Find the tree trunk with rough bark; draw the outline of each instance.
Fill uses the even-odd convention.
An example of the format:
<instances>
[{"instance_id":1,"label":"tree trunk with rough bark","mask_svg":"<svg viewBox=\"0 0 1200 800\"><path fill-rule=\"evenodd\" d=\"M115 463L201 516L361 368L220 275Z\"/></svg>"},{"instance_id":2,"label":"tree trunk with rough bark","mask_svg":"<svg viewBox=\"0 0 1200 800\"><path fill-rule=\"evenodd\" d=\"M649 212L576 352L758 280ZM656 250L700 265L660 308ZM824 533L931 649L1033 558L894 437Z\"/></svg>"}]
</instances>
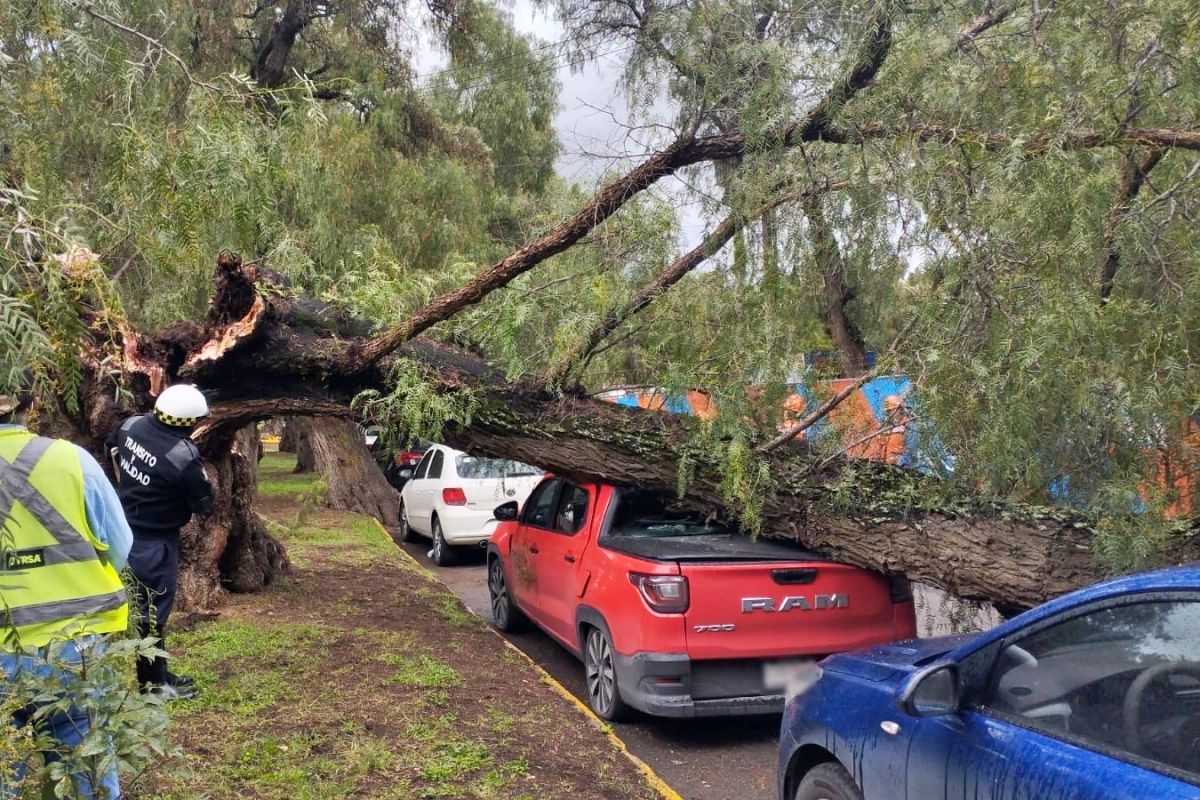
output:
<instances>
[{"instance_id":1,"label":"tree trunk with rough bark","mask_svg":"<svg viewBox=\"0 0 1200 800\"><path fill-rule=\"evenodd\" d=\"M311 441L313 426L312 421L301 417L293 417L288 426L293 431L292 435L294 447L292 452L296 453L296 463L293 470L294 473L311 473L317 471L317 467Z\"/></svg>"},{"instance_id":2,"label":"tree trunk with rough bark","mask_svg":"<svg viewBox=\"0 0 1200 800\"><path fill-rule=\"evenodd\" d=\"M825 214L820 197L810 196L803 201L814 249L814 259L822 277L823 287L823 314L826 330L837 351L841 367L841 377L850 378L862 376L868 369L868 358L866 342L859 328L850 315L847 307L856 295L846 279L846 265L838 242Z\"/></svg>"},{"instance_id":3,"label":"tree trunk with rough bark","mask_svg":"<svg viewBox=\"0 0 1200 800\"><path fill-rule=\"evenodd\" d=\"M282 549L267 533L250 508L254 487L251 433L238 433L252 423L275 416L352 417L348 403L363 389L384 387L390 370L402 359L421 370L444 392L470 391L479 404L468 427L449 427L442 437L447 443L487 456L512 458L565 475L676 491L683 463L689 467L682 503L736 519L744 501L726 497L719 457L696 454L695 420L683 416L625 408L580 396L553 394L540 387L510 383L479 357L429 340L413 340L365 369L344 356L371 339L370 327L332 308L274 287L258 291L269 278L225 253L218 262L215 296L206 326L182 325L149 337L121 331L122 367L139 409L149 407L152 394L173 380L194 381L209 393L215 416L193 434L211 464L219 495L218 512L186 541L187 604L204 605L222 587L249 592L270 584L287 565ZM901 572L963 598L993 601L1008 610L1028 607L1103 576L1092 556L1093 531L1088 520L1061 509L1017 507L960 493L951 502L930 478L902 469L868 462L820 462L796 442L763 453L774 484L760 492L762 535L795 541L839 560L884 572ZM99 378L77 423L85 441L98 442L119 421L122 410L112 407L113 390ZM1175 563L1200 557L1200 540L1182 535L1163 548L1161 563ZM396 513L390 499L380 515Z\"/></svg>"},{"instance_id":4,"label":"tree trunk with rough bark","mask_svg":"<svg viewBox=\"0 0 1200 800\"><path fill-rule=\"evenodd\" d=\"M331 508L370 515L390 529L397 525L399 512L399 493L389 484L365 445L359 427L350 419L326 418L309 420L307 442L312 455L313 468L327 486L325 504Z\"/></svg>"},{"instance_id":5,"label":"tree trunk with rough bark","mask_svg":"<svg viewBox=\"0 0 1200 800\"><path fill-rule=\"evenodd\" d=\"M184 612L208 609L221 605L223 590L242 592L258 591L270 585L288 569L288 560L285 548L269 535L254 506L257 489L257 476L260 441L254 425L248 425L235 432L228 442L212 449L216 453L206 460L205 468L214 489L214 511L207 516L194 518L181 532L181 556L178 609Z\"/></svg>"},{"instance_id":6,"label":"tree trunk with rough bark","mask_svg":"<svg viewBox=\"0 0 1200 800\"><path fill-rule=\"evenodd\" d=\"M279 447L279 452L284 453L297 453L297 446L298 422L303 418L288 418L282 422L281 429Z\"/></svg>"}]
</instances>

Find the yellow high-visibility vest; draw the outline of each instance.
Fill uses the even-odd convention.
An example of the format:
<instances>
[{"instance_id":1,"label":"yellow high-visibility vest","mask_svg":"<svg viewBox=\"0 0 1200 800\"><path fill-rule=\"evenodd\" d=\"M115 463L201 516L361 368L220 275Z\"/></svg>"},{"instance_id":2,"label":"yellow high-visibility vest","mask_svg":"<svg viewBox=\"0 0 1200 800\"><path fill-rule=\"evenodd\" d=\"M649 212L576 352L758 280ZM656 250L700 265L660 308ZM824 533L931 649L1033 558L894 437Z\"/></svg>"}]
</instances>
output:
<instances>
[{"instance_id":1,"label":"yellow high-visibility vest","mask_svg":"<svg viewBox=\"0 0 1200 800\"><path fill-rule=\"evenodd\" d=\"M83 472L77 450L69 442L38 437L19 427L0 431L0 650L8 651L44 646L54 641L85 634L104 634L124 631L128 625L128 602L121 578L107 558L107 548L92 531L86 517Z\"/></svg>"}]
</instances>

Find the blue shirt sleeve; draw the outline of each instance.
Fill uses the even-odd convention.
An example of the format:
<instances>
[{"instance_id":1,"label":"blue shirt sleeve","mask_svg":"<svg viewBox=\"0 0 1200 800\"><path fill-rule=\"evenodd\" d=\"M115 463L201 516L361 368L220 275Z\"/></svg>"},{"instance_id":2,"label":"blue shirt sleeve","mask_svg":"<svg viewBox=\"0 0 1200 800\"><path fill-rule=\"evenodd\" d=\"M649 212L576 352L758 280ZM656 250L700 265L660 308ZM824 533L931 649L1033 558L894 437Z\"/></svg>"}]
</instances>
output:
<instances>
[{"instance_id":1,"label":"blue shirt sleeve","mask_svg":"<svg viewBox=\"0 0 1200 800\"><path fill-rule=\"evenodd\" d=\"M99 540L108 546L108 559L117 571L124 569L133 541L133 536L127 521L117 493L94 458L85 450L77 446L84 480L85 512L90 527Z\"/></svg>"}]
</instances>

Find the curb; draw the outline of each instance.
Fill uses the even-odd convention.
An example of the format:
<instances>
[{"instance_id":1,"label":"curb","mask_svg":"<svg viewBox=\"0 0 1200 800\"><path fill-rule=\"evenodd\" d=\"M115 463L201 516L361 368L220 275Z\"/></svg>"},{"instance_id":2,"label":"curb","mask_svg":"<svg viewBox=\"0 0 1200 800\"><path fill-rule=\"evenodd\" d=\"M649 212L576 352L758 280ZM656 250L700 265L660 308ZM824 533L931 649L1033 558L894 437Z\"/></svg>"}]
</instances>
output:
<instances>
[{"instance_id":1,"label":"curb","mask_svg":"<svg viewBox=\"0 0 1200 800\"><path fill-rule=\"evenodd\" d=\"M535 669L543 683L569 702L587 718L590 724L604 735L609 741L641 774L648 785L657 792L661 800L684 800L684 798L660 777L649 764L630 752L624 741L616 734L611 725L602 719L531 657L497 631L480 615L460 600L460 604L469 612L483 623L487 630L504 644L507 648L516 653ZM402 556L433 579L454 596L452 591L430 570L418 561L397 543L396 548ZM395 542L385 527L376 519L372 517L372 521L389 540Z\"/></svg>"}]
</instances>

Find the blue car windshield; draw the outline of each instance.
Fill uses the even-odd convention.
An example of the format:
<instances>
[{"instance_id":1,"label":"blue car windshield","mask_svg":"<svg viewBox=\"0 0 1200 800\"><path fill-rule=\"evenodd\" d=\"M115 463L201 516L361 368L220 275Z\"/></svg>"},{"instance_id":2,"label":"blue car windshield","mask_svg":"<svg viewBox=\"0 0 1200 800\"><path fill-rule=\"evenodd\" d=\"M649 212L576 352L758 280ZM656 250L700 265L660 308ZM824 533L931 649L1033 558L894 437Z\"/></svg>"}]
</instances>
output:
<instances>
[{"instance_id":1,"label":"blue car windshield","mask_svg":"<svg viewBox=\"0 0 1200 800\"><path fill-rule=\"evenodd\" d=\"M618 487L616 491L616 509L609 535L632 538L648 538L681 537L732 533L736 530L711 516L673 506L670 497L664 493L634 487Z\"/></svg>"}]
</instances>

